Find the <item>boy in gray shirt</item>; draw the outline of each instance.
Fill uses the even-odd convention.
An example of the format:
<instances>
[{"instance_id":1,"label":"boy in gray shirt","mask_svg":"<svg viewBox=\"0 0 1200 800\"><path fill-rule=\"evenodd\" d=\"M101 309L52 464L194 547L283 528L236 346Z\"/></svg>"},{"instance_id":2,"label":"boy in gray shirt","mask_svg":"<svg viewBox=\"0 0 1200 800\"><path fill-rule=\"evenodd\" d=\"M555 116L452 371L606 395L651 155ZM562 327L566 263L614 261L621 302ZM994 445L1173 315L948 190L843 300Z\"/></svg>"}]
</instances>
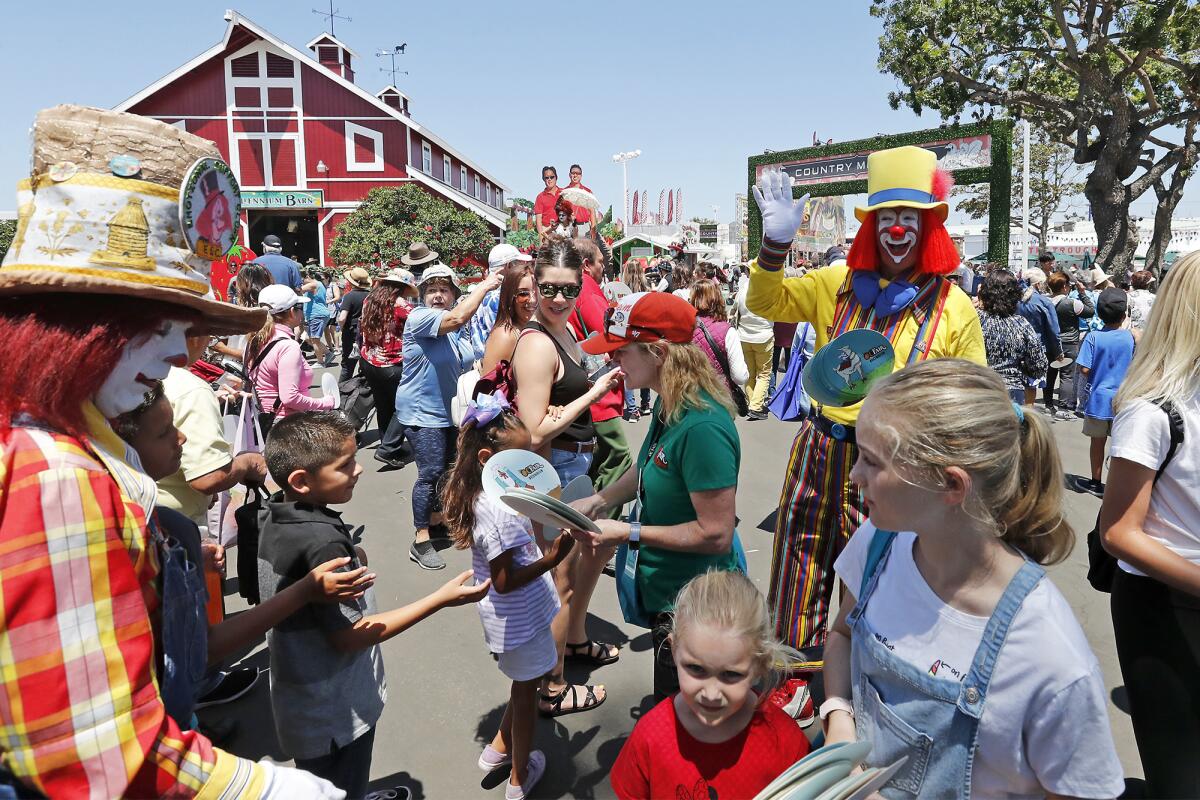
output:
<instances>
[{"instance_id":1,"label":"boy in gray shirt","mask_svg":"<svg viewBox=\"0 0 1200 800\"><path fill-rule=\"evenodd\" d=\"M300 767L333 782L352 800L366 796L375 727L387 698L380 644L443 608L475 602L485 596L491 583L465 587L472 574L469 569L427 596L399 609L377 614L372 589L358 600L332 604L308 604L269 632L271 701L279 740ZM365 552L353 544L349 528L329 506L349 502L362 469L356 462L355 428L338 412L303 412L285 417L273 426L264 454L271 476L284 490L272 498L262 518L258 554L258 578L263 602L305 576L315 566L337 557L351 557L347 571L367 565Z\"/></svg>"}]
</instances>

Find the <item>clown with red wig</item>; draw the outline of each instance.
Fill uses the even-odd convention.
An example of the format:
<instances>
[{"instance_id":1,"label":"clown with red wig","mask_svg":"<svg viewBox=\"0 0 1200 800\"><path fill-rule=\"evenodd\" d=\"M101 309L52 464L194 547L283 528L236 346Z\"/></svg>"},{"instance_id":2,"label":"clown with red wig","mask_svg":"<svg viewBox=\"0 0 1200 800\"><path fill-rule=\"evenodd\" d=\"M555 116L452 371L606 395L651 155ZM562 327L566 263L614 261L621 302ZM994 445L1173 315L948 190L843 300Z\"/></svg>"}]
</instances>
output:
<instances>
[{"instance_id":1,"label":"clown with red wig","mask_svg":"<svg viewBox=\"0 0 1200 800\"><path fill-rule=\"evenodd\" d=\"M214 299L209 283L210 260L191 249L179 214L180 188L220 159L213 143L151 119L92 108L61 106L41 112L33 125L33 175L18 186L18 226L0 269L0 337L8 348L0 363L0 647L5 665L0 706L0 797L102 798L133 797L343 798L344 793L311 773L224 753L196 730L185 730L165 709L166 690L192 687L179 677L187 663L190 624L203 604L182 563L182 547L161 532L156 521L157 490L132 448L116 435L108 420L136 409L172 367L186 364L186 337L257 330L267 317L261 309L235 307ZM241 200L235 183L221 202L232 220Z\"/></svg>"},{"instance_id":2,"label":"clown with red wig","mask_svg":"<svg viewBox=\"0 0 1200 800\"><path fill-rule=\"evenodd\" d=\"M960 258L944 226L950 177L937 169L935 153L922 148L909 146L874 152L868 158L868 205L854 209L861 226L844 264L825 267L796 278L784 278L782 268L792 240L802 221L807 195L794 202L791 177L778 171L766 171L753 191L763 219L763 241L757 261L751 263L747 305L752 312L775 322L810 322L815 329L817 350L845 331L871 327L888 338L894 348L896 369L927 358L958 357L986 364L980 320L967 295L944 276L958 268ZM849 472L858 454L854 427L862 403L844 407L817 406L813 414L803 422L793 444L777 517L769 597L780 639L800 649L823 646L834 576L833 564L851 535L868 517L860 491L850 483Z\"/></svg>"}]
</instances>

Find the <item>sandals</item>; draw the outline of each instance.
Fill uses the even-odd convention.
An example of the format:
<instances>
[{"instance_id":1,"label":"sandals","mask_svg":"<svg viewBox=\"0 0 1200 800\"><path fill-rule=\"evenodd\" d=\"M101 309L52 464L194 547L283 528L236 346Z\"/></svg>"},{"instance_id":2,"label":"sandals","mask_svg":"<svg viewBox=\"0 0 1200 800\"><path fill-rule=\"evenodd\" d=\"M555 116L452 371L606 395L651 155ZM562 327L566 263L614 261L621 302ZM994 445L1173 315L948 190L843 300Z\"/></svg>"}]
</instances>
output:
<instances>
[{"instance_id":1,"label":"sandals","mask_svg":"<svg viewBox=\"0 0 1200 800\"><path fill-rule=\"evenodd\" d=\"M584 642L575 644L565 643L565 659L573 661L585 661L597 666L604 666L618 661L620 657L619 648L615 645L588 640Z\"/></svg>"},{"instance_id":2,"label":"sandals","mask_svg":"<svg viewBox=\"0 0 1200 800\"><path fill-rule=\"evenodd\" d=\"M603 697L597 698L595 691L596 685L578 685L570 684L556 694L546 694L539 691L538 695L539 701L544 701L550 705L550 710L543 709L539 703L539 715L546 717L556 717L591 710L603 704L607 698L607 694ZM563 708L563 702L569 692L572 702L570 708ZM580 688L587 690L581 704L578 694Z\"/></svg>"}]
</instances>

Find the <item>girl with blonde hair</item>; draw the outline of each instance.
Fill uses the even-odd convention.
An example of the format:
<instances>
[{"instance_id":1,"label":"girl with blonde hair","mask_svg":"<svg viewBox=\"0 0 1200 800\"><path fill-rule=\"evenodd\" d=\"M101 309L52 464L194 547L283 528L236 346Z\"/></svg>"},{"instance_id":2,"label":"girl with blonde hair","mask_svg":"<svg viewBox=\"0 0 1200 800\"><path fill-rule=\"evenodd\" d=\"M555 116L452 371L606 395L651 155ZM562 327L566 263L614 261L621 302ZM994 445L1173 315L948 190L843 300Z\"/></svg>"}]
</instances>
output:
<instances>
[{"instance_id":1,"label":"girl with blonde hair","mask_svg":"<svg viewBox=\"0 0 1200 800\"><path fill-rule=\"evenodd\" d=\"M679 693L662 701L639 720L610 771L610 782L618 798L715 797L752 797L810 750L809 742L799 727L777 705L762 702L777 678L774 665L786 659L787 649L774 638L774 627L764 599L750 580L738 572L710 571L691 580L677 596L670 639L676 655Z\"/></svg>"},{"instance_id":2,"label":"girl with blonde hair","mask_svg":"<svg viewBox=\"0 0 1200 800\"><path fill-rule=\"evenodd\" d=\"M607 317L603 331L582 343L583 351L596 355L611 353L630 389L649 387L659 395L636 465L592 497L577 501L576 508L596 521L600 534L578 533L595 549L621 545L639 548L636 576L641 611L650 620L655 653L654 692L662 700L680 689L668 639L668 622L678 591L692 578L710 569L736 570L744 557L735 538L735 502L741 443L733 423L734 410L729 391L699 348L691 343L697 313L689 303L667 292L636 293L623 298ZM641 508L635 521L619 521L600 517L636 498Z\"/></svg>"},{"instance_id":3,"label":"girl with blonde hair","mask_svg":"<svg viewBox=\"0 0 1200 800\"><path fill-rule=\"evenodd\" d=\"M960 359L937 359L910 366L881 380L866 398L857 422L858 457L850 476L864 496L870 518L851 537L834 568L848 590L824 650L826 700L819 709L828 741L871 740L870 767L908 759L882 790L885 797L1116 797L1125 788L1107 717L1105 686L1099 665L1065 598L1045 575L1042 565L1059 563L1069 555L1075 535L1064 517L1061 465L1049 422L1011 402L1002 379L992 369Z\"/></svg>"},{"instance_id":4,"label":"girl with blonde hair","mask_svg":"<svg viewBox=\"0 0 1200 800\"><path fill-rule=\"evenodd\" d=\"M1129 697L1131 717L1150 797L1200 797L1200 766L1193 755L1200 746L1200 592L1200 253L1192 253L1175 264L1163 282L1130 367L1114 400L1110 470L1098 527L1106 550L1119 560L1112 582L1112 614L1118 658Z\"/></svg>"}]
</instances>

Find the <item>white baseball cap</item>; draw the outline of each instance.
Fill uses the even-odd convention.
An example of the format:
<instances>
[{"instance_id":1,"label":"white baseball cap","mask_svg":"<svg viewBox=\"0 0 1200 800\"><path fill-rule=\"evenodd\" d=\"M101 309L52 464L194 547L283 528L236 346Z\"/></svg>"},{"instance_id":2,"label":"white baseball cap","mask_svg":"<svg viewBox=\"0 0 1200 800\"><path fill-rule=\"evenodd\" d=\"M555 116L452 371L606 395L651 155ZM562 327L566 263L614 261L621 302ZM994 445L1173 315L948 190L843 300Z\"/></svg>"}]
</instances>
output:
<instances>
[{"instance_id":1,"label":"white baseball cap","mask_svg":"<svg viewBox=\"0 0 1200 800\"><path fill-rule=\"evenodd\" d=\"M488 257L488 264L489 272L493 272L507 264L513 261L531 262L533 260L531 256L520 252L515 246L507 243L503 243L495 246L490 250Z\"/></svg>"},{"instance_id":2,"label":"white baseball cap","mask_svg":"<svg viewBox=\"0 0 1200 800\"><path fill-rule=\"evenodd\" d=\"M267 308L272 315L277 315L285 312L297 305L301 305L310 302L310 298L297 294L290 286L279 284L272 284L262 289L258 296L258 305Z\"/></svg>"}]
</instances>

